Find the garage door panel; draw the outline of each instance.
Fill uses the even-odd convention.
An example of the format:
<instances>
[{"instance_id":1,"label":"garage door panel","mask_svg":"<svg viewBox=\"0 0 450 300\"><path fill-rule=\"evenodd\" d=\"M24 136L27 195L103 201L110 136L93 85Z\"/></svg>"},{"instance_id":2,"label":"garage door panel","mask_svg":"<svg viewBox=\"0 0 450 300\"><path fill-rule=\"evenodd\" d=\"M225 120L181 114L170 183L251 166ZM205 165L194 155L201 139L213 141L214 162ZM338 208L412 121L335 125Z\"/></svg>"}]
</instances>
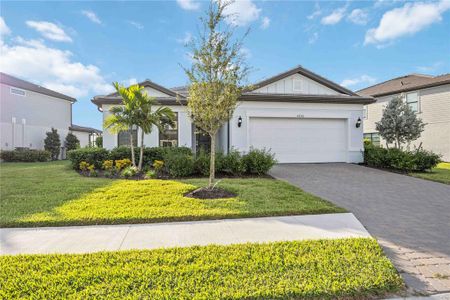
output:
<instances>
[{"instance_id":1,"label":"garage door panel","mask_svg":"<svg viewBox=\"0 0 450 300\"><path fill-rule=\"evenodd\" d=\"M346 123L344 119L307 119L285 118L250 118L250 128L249 135L250 145L256 148L270 148L275 155L278 161L283 163L294 162L345 162L347 159L347 154Z\"/></svg>"}]
</instances>

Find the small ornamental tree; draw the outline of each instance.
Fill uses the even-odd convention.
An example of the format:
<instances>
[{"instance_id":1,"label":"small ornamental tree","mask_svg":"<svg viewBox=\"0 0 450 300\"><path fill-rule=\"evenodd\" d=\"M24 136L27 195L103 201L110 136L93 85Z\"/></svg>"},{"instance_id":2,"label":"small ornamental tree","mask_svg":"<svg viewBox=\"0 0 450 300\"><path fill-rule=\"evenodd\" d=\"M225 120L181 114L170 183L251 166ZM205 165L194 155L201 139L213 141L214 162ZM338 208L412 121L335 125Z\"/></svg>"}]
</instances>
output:
<instances>
[{"instance_id":1,"label":"small ornamental tree","mask_svg":"<svg viewBox=\"0 0 450 300\"><path fill-rule=\"evenodd\" d=\"M98 148L102 148L103 146L103 138L102 136L98 136L95 140L95 144Z\"/></svg>"},{"instance_id":2,"label":"small ornamental tree","mask_svg":"<svg viewBox=\"0 0 450 300\"><path fill-rule=\"evenodd\" d=\"M58 134L56 129L52 128L51 127L51 131L46 133L46 137L44 141L44 148L45 150L50 152L51 154L51 159L53 160L57 160L60 153L60 149L61 145L59 134Z\"/></svg>"},{"instance_id":3,"label":"small ornamental tree","mask_svg":"<svg viewBox=\"0 0 450 300\"><path fill-rule=\"evenodd\" d=\"M69 132L66 137L65 142L66 149L67 151L74 150L80 147L80 142L76 136L72 133Z\"/></svg>"},{"instance_id":4,"label":"small ornamental tree","mask_svg":"<svg viewBox=\"0 0 450 300\"><path fill-rule=\"evenodd\" d=\"M192 55L192 66L184 69L190 81L187 108L192 121L196 126L208 134L211 140L209 183L208 188L212 189L215 176L215 145L217 132L232 116L243 89L242 84L248 73L242 53L242 40L233 40L234 30L223 23L228 16L223 12L231 2L225 2L218 0L210 2L206 17L200 19L204 30L190 44Z\"/></svg>"},{"instance_id":5,"label":"small ornamental tree","mask_svg":"<svg viewBox=\"0 0 450 300\"><path fill-rule=\"evenodd\" d=\"M425 125L422 121L410 107L401 97L394 97L388 104L383 113L383 115L380 121L376 123L376 129L382 138L386 140L388 147L390 143L394 143L395 148L401 149L403 143L409 143L419 138L424 129Z\"/></svg>"}]
</instances>

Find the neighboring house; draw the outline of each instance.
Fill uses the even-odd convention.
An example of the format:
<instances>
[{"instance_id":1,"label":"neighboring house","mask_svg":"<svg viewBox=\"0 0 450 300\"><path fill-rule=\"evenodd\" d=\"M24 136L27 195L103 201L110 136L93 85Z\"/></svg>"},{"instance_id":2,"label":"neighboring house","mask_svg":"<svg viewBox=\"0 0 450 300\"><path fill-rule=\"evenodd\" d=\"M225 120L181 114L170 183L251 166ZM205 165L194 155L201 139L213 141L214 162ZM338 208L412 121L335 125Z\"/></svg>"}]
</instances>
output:
<instances>
[{"instance_id":1,"label":"neighboring house","mask_svg":"<svg viewBox=\"0 0 450 300\"><path fill-rule=\"evenodd\" d=\"M99 130L94 128L89 127L85 127L76 125L73 125L69 127L70 131L79 139L80 143L80 147L93 146L95 146L95 141L98 137L102 135L102 131Z\"/></svg>"},{"instance_id":2,"label":"neighboring house","mask_svg":"<svg viewBox=\"0 0 450 300\"><path fill-rule=\"evenodd\" d=\"M70 130L78 136L82 145L87 145L89 141L89 136L85 139L82 135L87 135L80 132L80 127L72 124L72 106L76 101L76 99L21 79L12 76L4 73L0 73L0 149L7 150L12 150L16 148L20 148L43 149L46 132L50 131L52 127L57 130L61 140L61 156L64 157L65 153L64 141ZM90 132L97 134L102 132L91 128ZM87 129L83 127L84 131Z\"/></svg>"},{"instance_id":3,"label":"neighboring house","mask_svg":"<svg viewBox=\"0 0 450 300\"><path fill-rule=\"evenodd\" d=\"M401 96L417 114L418 117L426 124L425 129L419 139L409 145L410 149L414 149L420 145L425 149L430 150L441 155L444 161L450 161L450 74L438 76L432 76L417 74L412 74L406 76L398 77L370 87L357 91L359 95L375 97L377 101L364 107L364 137L370 139L375 143L385 145L385 141L381 139L376 129L376 122L380 121L384 109L389 101L394 97Z\"/></svg>"},{"instance_id":4,"label":"neighboring house","mask_svg":"<svg viewBox=\"0 0 450 300\"><path fill-rule=\"evenodd\" d=\"M232 148L246 153L251 147L271 149L280 163L314 162L361 162L363 158L363 134L361 122L363 117L363 105L374 102L373 98L360 96L310 71L299 66L256 84L252 90L244 93L241 97L238 106L230 120L218 133L218 150L225 152ZM189 146L195 151L201 147L208 147L210 141L206 136L201 134L190 121L185 105L188 98L186 87L168 89L148 80L140 83L149 95L155 97L160 104L169 106L176 112L177 118L176 126L161 132L155 128L151 134L144 137L145 146ZM103 119L108 117L111 107L123 103L117 93L104 96L96 96L91 100L103 113ZM127 145L129 141L129 130L114 135L106 131L103 135L103 146L109 149L122 145ZM139 141L140 135L136 130L132 132L137 145Z\"/></svg>"}]
</instances>

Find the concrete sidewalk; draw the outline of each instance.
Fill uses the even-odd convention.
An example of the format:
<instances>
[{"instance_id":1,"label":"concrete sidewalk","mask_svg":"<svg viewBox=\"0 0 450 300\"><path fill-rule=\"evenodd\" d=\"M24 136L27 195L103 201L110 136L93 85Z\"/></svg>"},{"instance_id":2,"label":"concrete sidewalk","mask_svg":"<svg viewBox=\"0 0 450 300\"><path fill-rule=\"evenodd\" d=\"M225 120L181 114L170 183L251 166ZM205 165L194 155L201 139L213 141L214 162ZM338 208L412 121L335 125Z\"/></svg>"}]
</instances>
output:
<instances>
[{"instance_id":1,"label":"concrete sidewalk","mask_svg":"<svg viewBox=\"0 0 450 300\"><path fill-rule=\"evenodd\" d=\"M352 213L348 213L334 214L276 217L233 219L206 221L162 223L134 225L87 226L32 228L6 228L0 229L0 254L75 253L86 253L100 251L108 251L134 249L149 249L167 247L181 247L197 245L218 244L222 245L252 242L262 242L359 237L370 237L370 235Z\"/></svg>"}]
</instances>

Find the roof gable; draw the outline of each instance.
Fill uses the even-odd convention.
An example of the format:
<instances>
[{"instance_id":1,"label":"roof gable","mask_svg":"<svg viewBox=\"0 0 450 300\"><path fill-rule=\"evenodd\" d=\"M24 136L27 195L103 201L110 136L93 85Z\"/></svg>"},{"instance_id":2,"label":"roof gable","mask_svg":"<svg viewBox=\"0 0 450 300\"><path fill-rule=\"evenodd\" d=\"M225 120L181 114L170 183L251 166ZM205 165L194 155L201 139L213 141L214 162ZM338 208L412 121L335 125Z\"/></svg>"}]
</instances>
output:
<instances>
[{"instance_id":1,"label":"roof gable","mask_svg":"<svg viewBox=\"0 0 450 300\"><path fill-rule=\"evenodd\" d=\"M326 88L324 94L337 94L329 91L332 91L346 95L355 96L356 94L349 90L311 71L304 68L300 66L298 66L287 71L274 76L254 84L254 89L253 87L252 92L261 91L261 88L265 87L287 78L293 75L298 74L303 78L305 78L308 85L312 86L312 90L317 90L318 86L322 86ZM311 84L311 82L315 82L317 84ZM308 90L308 88L304 90Z\"/></svg>"},{"instance_id":2,"label":"roof gable","mask_svg":"<svg viewBox=\"0 0 450 300\"><path fill-rule=\"evenodd\" d=\"M176 97L177 93L173 91L155 83L147 79L145 81L138 83L138 85L144 87L150 96L155 96L160 97L166 95L164 96ZM117 92L110 94L106 96L118 96ZM157 91L156 93L151 91L153 90ZM162 95L158 93L162 93L164 95Z\"/></svg>"}]
</instances>

